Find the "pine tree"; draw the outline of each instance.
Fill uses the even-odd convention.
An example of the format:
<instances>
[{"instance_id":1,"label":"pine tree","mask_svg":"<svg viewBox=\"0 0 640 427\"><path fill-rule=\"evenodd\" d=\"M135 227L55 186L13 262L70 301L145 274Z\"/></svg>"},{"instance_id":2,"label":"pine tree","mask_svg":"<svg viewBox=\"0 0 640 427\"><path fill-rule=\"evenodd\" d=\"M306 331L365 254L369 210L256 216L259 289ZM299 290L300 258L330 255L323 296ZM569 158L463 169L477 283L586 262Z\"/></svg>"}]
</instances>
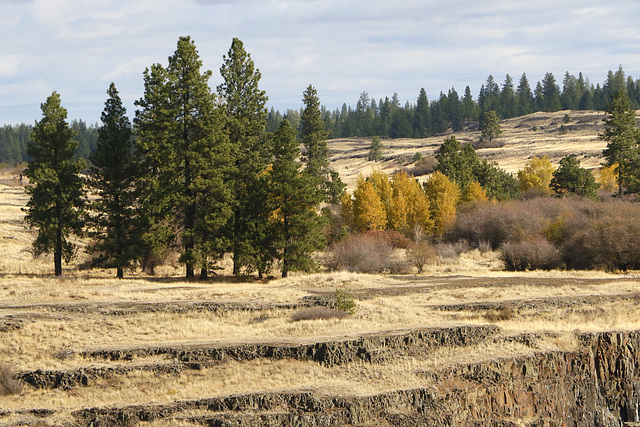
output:
<instances>
[{"instance_id":1,"label":"pine tree","mask_svg":"<svg viewBox=\"0 0 640 427\"><path fill-rule=\"evenodd\" d=\"M324 201L331 203L338 203L342 196L345 186L340 179L338 173L330 169L329 164L329 151L327 145L327 133L325 130L320 110L320 102L315 88L310 84L303 94L304 109L301 116L300 135L305 151L302 157L306 165L306 173L316 181L317 187L324 195Z\"/></svg>"},{"instance_id":2,"label":"pine tree","mask_svg":"<svg viewBox=\"0 0 640 427\"><path fill-rule=\"evenodd\" d=\"M505 119L515 117L517 113L516 110L516 101L514 89L513 84L513 80L509 74L507 74L503 86L502 90L500 94L500 102L502 114L501 116Z\"/></svg>"},{"instance_id":3,"label":"pine tree","mask_svg":"<svg viewBox=\"0 0 640 427\"><path fill-rule=\"evenodd\" d=\"M502 132L498 116L495 111L491 110L489 111L485 111L482 115L480 125L481 136L480 140L483 142L487 142L491 146L492 141L499 136Z\"/></svg>"},{"instance_id":4,"label":"pine tree","mask_svg":"<svg viewBox=\"0 0 640 427\"><path fill-rule=\"evenodd\" d=\"M53 252L55 276L62 276L62 261L70 262L77 248L68 238L72 235L82 235L85 213L85 194L83 186L83 179L78 175L84 163L74 160L74 152L78 146L77 141L73 140L74 132L67 123L67 110L62 107L59 93L53 92L41 106L43 116L33 129L32 138L33 142L28 148L28 153L33 159L25 173L32 185L25 189L31 198L27 203L25 220L30 227L37 229L37 236L33 244L35 255Z\"/></svg>"},{"instance_id":5,"label":"pine tree","mask_svg":"<svg viewBox=\"0 0 640 427\"><path fill-rule=\"evenodd\" d=\"M592 173L588 170L581 168L579 160L574 156L568 155L561 159L557 170L553 172L553 177L550 183L550 187L554 191L556 195L560 197L568 195L573 195L595 199L597 198L597 189L601 186L596 182Z\"/></svg>"},{"instance_id":6,"label":"pine tree","mask_svg":"<svg viewBox=\"0 0 640 427\"><path fill-rule=\"evenodd\" d=\"M520 81L516 90L516 114L519 116L523 116L530 113L534 111L534 105L533 95L531 92L531 88L529 85L529 81L526 74L522 72L522 77L520 77Z\"/></svg>"},{"instance_id":7,"label":"pine tree","mask_svg":"<svg viewBox=\"0 0 640 427\"><path fill-rule=\"evenodd\" d=\"M282 262L281 277L287 277L290 271L302 271L309 272L315 269L312 253L324 247L325 242L322 232L322 219L317 213L316 209L321 201L321 194L314 190L314 182L308 174L302 172L300 166L296 161L299 155L299 149L296 137L296 131L287 121L283 121L273 138L273 164L270 176L270 196L273 201L276 214L274 220L275 248L279 251Z\"/></svg>"},{"instance_id":8,"label":"pine tree","mask_svg":"<svg viewBox=\"0 0 640 427\"><path fill-rule=\"evenodd\" d=\"M604 119L605 129L603 133L598 136L607 143L607 147L603 152L607 166L618 164L616 172L618 175L618 196L621 196L626 183L632 176L638 174L634 167L635 161L638 150L638 141L640 138L640 134L636 128L635 111L631 108L628 96L624 92L620 91L613 96L612 100L605 109L606 114Z\"/></svg>"},{"instance_id":9,"label":"pine tree","mask_svg":"<svg viewBox=\"0 0 640 427\"><path fill-rule=\"evenodd\" d=\"M382 158L382 143L380 137L376 136L374 136L371 141L371 144L369 149L368 160L371 161L376 161L376 162Z\"/></svg>"},{"instance_id":10,"label":"pine tree","mask_svg":"<svg viewBox=\"0 0 640 427\"><path fill-rule=\"evenodd\" d=\"M543 106L542 110L544 111L551 112L558 111L562 108L560 96L560 90L552 73L546 73L543 80L542 84Z\"/></svg>"},{"instance_id":11,"label":"pine tree","mask_svg":"<svg viewBox=\"0 0 640 427\"><path fill-rule=\"evenodd\" d=\"M242 268L254 262L252 254L256 253L252 239L258 228L263 226L261 218L249 207L253 203L261 203L257 199L263 194L260 187L261 177L267 168L269 144L265 134L267 111L266 107L267 97L265 91L259 89L261 74L239 39L234 38L228 53L224 58L220 73L224 81L218 88L218 92L224 103L227 118L226 127L235 160L232 179L233 185L234 208L231 228L232 247L234 258L233 274L239 276Z\"/></svg>"},{"instance_id":12,"label":"pine tree","mask_svg":"<svg viewBox=\"0 0 640 427\"><path fill-rule=\"evenodd\" d=\"M102 126L98 129L99 133L96 152L90 158L92 163L90 185L97 194L97 198L91 206L96 215L92 222L94 230L92 234L94 241L87 250L94 255L93 265L105 268L117 268L117 278L123 278L125 269L133 268L142 251L142 238L143 228L140 222L138 208L139 195L138 177L141 167L133 147L131 122L126 116L126 112L114 83L107 90L108 97L102 115Z\"/></svg>"},{"instance_id":13,"label":"pine tree","mask_svg":"<svg viewBox=\"0 0 640 427\"><path fill-rule=\"evenodd\" d=\"M413 117L413 136L420 138L424 138L430 133L430 118L429 103L425 89L421 87Z\"/></svg>"},{"instance_id":14,"label":"pine tree","mask_svg":"<svg viewBox=\"0 0 640 427\"><path fill-rule=\"evenodd\" d=\"M200 274L205 277L210 257L218 255L222 241L222 227L229 215L229 196L224 177L229 168L230 159L229 150L223 130L223 112L216 106L215 97L208 85L211 71L201 72L202 62L190 37L181 37L178 42L177 49L165 69L158 65L152 67L151 73L145 71L145 96L136 104L143 108L137 112L136 120L139 130L140 152L147 159L150 187L153 194L149 200L149 219L165 221L158 234L165 236L173 230L182 249L180 260L185 263L187 279L193 277L195 268L199 267L204 271ZM213 238L217 243L212 246Z\"/></svg>"}]
</instances>

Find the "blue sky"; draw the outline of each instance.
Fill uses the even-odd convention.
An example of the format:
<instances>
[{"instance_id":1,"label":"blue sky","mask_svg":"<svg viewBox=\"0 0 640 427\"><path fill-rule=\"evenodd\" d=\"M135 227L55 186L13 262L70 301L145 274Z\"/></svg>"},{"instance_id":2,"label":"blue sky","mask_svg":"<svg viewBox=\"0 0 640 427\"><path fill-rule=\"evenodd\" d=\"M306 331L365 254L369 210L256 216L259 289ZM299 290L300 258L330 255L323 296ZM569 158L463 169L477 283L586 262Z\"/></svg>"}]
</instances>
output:
<instances>
[{"instance_id":1,"label":"blue sky","mask_svg":"<svg viewBox=\"0 0 640 427\"><path fill-rule=\"evenodd\" d=\"M210 85L214 89L220 82L219 68L234 36L241 39L262 74L261 88L267 91L269 106L281 110L301 107L302 92L309 83L315 86L322 103L332 110L345 103L354 106L362 90L377 99L397 93L402 103L415 101L422 86L432 100L453 86L461 95L468 84L475 96L490 73L500 85L508 72L516 83L525 71L533 88L546 72L552 72L560 85L565 71L576 74L580 71L594 83L603 83L608 72L622 65L627 75L640 79L640 3L636 0L542 0L534 1L506 0L393 0L0 0L0 124L32 123L41 118L40 104L54 91L59 92L71 119L82 119L92 124L99 121L109 83L114 81L132 118L135 108L132 102L143 95L142 73L152 63L166 64L181 35L192 36L206 68L214 71Z\"/></svg>"}]
</instances>

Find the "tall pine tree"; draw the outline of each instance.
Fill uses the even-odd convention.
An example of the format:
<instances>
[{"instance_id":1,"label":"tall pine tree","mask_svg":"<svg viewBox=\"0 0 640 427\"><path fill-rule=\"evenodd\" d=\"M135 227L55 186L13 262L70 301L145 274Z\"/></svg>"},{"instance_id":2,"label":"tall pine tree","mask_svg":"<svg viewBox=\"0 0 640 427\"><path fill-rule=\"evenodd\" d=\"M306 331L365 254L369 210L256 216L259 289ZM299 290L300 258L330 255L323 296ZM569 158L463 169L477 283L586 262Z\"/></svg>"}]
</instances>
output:
<instances>
[{"instance_id":1,"label":"tall pine tree","mask_svg":"<svg viewBox=\"0 0 640 427\"><path fill-rule=\"evenodd\" d=\"M322 199L321 194L314 190L315 183L311 176L301 170L300 166L296 161L299 155L298 143L296 137L296 131L287 121L283 121L273 139L273 163L271 175L271 197L274 201L276 210L275 225L276 248L280 251L280 256L282 260L282 277L287 277L290 271L301 271L310 272L316 267L312 257L313 252L323 248L325 243L322 231L322 221L316 210Z\"/></svg>"},{"instance_id":2,"label":"tall pine tree","mask_svg":"<svg viewBox=\"0 0 640 427\"><path fill-rule=\"evenodd\" d=\"M345 187L337 173L329 168L329 151L327 145L327 135L321 115L320 104L316 89L310 84L303 94L303 98L304 108L301 119L300 133L305 152L302 157L306 164L306 173L316 181L317 188L324 194L324 201L337 204L341 198Z\"/></svg>"},{"instance_id":3,"label":"tall pine tree","mask_svg":"<svg viewBox=\"0 0 640 427\"><path fill-rule=\"evenodd\" d=\"M67 110L62 107L59 93L53 92L41 106L43 117L35 126L32 133L32 143L28 147L28 153L33 159L25 172L31 184L26 190L30 197L27 204L25 220L30 227L37 229L37 236L33 244L35 255L54 252L55 276L62 276L62 261L70 262L77 248L68 238L72 235L82 235L85 215L85 196L83 179L78 175L83 166L82 162L74 160L74 152L78 146L77 141L73 140L74 132L67 123Z\"/></svg>"},{"instance_id":4,"label":"tall pine tree","mask_svg":"<svg viewBox=\"0 0 640 427\"><path fill-rule=\"evenodd\" d=\"M157 230L161 241L172 228L178 244L182 247L181 261L185 263L186 278L194 277L195 267L201 267L205 276L210 257L215 256L223 249L222 228L229 215L229 196L224 178L230 162L229 148L223 131L224 119L222 110L217 107L215 97L208 85L211 71L201 72L202 63L192 40L188 37L180 37L175 54L170 57L168 67L164 69L158 65L145 73L145 96L136 104L143 108L137 112L136 121L138 126L141 154L147 159L148 183L153 195L148 204L149 217L166 225ZM216 239L217 244L212 247L211 239Z\"/></svg>"},{"instance_id":5,"label":"tall pine tree","mask_svg":"<svg viewBox=\"0 0 640 427\"><path fill-rule=\"evenodd\" d=\"M234 257L233 274L239 276L242 268L255 263L256 249L256 243L251 239L260 234L259 228L264 226L261 216L251 208L252 203L261 203L257 199L262 195L261 178L268 165L268 141L265 134L266 122L268 114L265 104L267 100L266 92L258 88L261 75L240 39L234 38L228 53L224 58L220 73L224 81L217 89L223 102L227 117L226 128L235 162L232 174L232 188L234 200L231 230L232 248Z\"/></svg>"},{"instance_id":6,"label":"tall pine tree","mask_svg":"<svg viewBox=\"0 0 640 427\"><path fill-rule=\"evenodd\" d=\"M140 164L134 152L131 121L126 117L126 112L114 83L111 84L107 92L108 97L101 117L102 125L99 129L97 149L90 159L92 163L90 184L97 194L97 198L91 206L96 215L92 220L93 229L92 236L95 242L87 248L94 256L92 263L97 266L117 269L117 278L123 278L125 269L132 269L140 255L143 229L139 219L138 203L140 194L137 186Z\"/></svg>"}]
</instances>

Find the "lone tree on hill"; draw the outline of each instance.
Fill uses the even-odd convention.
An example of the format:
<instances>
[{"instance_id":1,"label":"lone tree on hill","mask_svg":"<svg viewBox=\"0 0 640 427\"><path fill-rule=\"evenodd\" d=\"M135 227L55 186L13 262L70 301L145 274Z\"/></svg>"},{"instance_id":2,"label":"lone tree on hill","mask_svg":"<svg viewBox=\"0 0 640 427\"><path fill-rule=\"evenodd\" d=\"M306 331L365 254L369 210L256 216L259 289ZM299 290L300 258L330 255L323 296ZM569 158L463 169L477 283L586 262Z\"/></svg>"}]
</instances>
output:
<instances>
[{"instance_id":1,"label":"lone tree on hill","mask_svg":"<svg viewBox=\"0 0 640 427\"><path fill-rule=\"evenodd\" d=\"M69 262L75 254L76 246L67 239L73 234L82 235L85 216L85 193L83 187L83 179L78 175L84 163L74 160L74 153L79 143L73 139L75 131L70 128L66 120L68 112L61 105L59 93L53 92L41 106L43 117L35 126L32 133L33 143L29 145L27 151L34 158L24 173L32 185L25 188L30 197L27 204L25 220L30 227L37 229L37 237L33 244L35 255L54 252L55 276L62 276L62 260Z\"/></svg>"},{"instance_id":2,"label":"lone tree on hill","mask_svg":"<svg viewBox=\"0 0 640 427\"><path fill-rule=\"evenodd\" d=\"M502 132L500 124L499 119L495 111L491 110L483 113L480 121L481 139L480 137L481 142L486 142L491 145L493 139L497 138Z\"/></svg>"}]
</instances>

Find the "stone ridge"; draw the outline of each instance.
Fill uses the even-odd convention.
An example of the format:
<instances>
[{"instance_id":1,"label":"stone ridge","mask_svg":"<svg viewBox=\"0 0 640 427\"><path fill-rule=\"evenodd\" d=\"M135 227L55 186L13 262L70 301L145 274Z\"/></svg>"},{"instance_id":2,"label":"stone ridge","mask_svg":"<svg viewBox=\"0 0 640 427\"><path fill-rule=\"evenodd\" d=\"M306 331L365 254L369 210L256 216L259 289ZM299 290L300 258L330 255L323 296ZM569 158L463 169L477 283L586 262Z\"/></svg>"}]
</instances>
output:
<instances>
[{"instance_id":1,"label":"stone ridge","mask_svg":"<svg viewBox=\"0 0 640 427\"><path fill-rule=\"evenodd\" d=\"M327 396L308 391L277 393L261 393L177 402L166 405L84 409L72 413L80 425L132 426L142 421L169 419L193 422L216 426L341 426L364 425L397 426L531 426L618 427L634 425L640 421L640 331L583 334L578 337L582 345L578 351L537 353L526 356L466 365L436 373L437 385L418 389L394 391L371 396ZM202 415L188 416L186 411L199 410Z\"/></svg>"},{"instance_id":2,"label":"stone ridge","mask_svg":"<svg viewBox=\"0 0 640 427\"><path fill-rule=\"evenodd\" d=\"M129 349L87 351L79 354L84 358L105 359L112 361L130 361L136 358L160 355L178 363L165 364L96 368L84 368L71 371L48 371L42 370L22 372L16 378L37 388L59 388L66 389L78 385L87 385L96 378L125 373L135 370L142 370L162 372L178 372L184 369L199 369L223 363L230 360L243 361L265 358L277 360L284 359L291 359L316 362L326 366L334 366L356 361L375 363L401 356L417 356L437 347L448 346L467 346L476 344L498 334L500 329L492 324L478 326L462 326L446 328L431 328L416 330L369 334L349 339L288 345L255 343L232 346L212 345L164 347L148 347Z\"/></svg>"}]
</instances>

